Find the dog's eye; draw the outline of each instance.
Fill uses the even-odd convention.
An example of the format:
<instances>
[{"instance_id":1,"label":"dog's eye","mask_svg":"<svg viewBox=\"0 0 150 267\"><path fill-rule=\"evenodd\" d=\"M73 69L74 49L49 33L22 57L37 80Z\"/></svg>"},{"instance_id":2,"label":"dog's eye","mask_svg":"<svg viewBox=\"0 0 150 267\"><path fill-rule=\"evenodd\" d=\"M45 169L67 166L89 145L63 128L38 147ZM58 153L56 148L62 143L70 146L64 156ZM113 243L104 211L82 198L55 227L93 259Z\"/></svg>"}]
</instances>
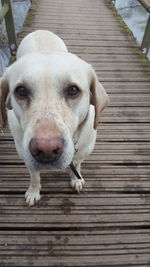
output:
<instances>
[{"instance_id":1,"label":"dog's eye","mask_svg":"<svg viewBox=\"0 0 150 267\"><path fill-rule=\"evenodd\" d=\"M19 99L24 100L28 99L29 97L29 92L27 88L23 86L18 86L15 90L15 94Z\"/></svg>"},{"instance_id":2,"label":"dog's eye","mask_svg":"<svg viewBox=\"0 0 150 267\"><path fill-rule=\"evenodd\" d=\"M73 98L77 97L80 93L81 92L79 88L75 85L71 85L70 87L69 85L66 91L66 94L67 98Z\"/></svg>"}]
</instances>

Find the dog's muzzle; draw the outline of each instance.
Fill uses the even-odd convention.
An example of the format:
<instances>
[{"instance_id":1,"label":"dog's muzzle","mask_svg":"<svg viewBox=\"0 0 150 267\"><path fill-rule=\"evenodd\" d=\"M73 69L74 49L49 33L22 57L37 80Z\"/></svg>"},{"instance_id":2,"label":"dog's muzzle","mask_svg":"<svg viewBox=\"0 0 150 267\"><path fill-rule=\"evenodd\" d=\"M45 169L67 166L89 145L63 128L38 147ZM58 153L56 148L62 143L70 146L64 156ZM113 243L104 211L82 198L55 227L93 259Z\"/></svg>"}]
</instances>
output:
<instances>
[{"instance_id":1,"label":"dog's muzzle","mask_svg":"<svg viewBox=\"0 0 150 267\"><path fill-rule=\"evenodd\" d=\"M59 160L61 156L64 151L64 140L60 138L32 138L29 144L29 150L33 158L38 162L42 164L50 164Z\"/></svg>"}]
</instances>

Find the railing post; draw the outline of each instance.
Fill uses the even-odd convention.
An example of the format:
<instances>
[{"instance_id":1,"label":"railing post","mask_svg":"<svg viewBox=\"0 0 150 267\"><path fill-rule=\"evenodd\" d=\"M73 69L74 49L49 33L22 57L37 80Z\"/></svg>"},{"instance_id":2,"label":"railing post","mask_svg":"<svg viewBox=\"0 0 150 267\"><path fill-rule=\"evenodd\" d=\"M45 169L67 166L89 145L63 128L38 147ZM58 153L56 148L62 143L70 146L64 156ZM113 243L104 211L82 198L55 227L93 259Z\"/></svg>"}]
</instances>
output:
<instances>
[{"instance_id":1,"label":"railing post","mask_svg":"<svg viewBox=\"0 0 150 267\"><path fill-rule=\"evenodd\" d=\"M0 22L1 24L6 15L9 9L9 8L8 4L5 3L0 11Z\"/></svg>"},{"instance_id":2,"label":"railing post","mask_svg":"<svg viewBox=\"0 0 150 267\"><path fill-rule=\"evenodd\" d=\"M1 0L2 4L3 7L6 3L8 5L9 9L5 17L5 22L8 39L9 47L10 48L11 54L13 57L16 53L17 47L17 40L15 30L15 28L13 16L11 4L11 0Z\"/></svg>"},{"instance_id":3,"label":"railing post","mask_svg":"<svg viewBox=\"0 0 150 267\"><path fill-rule=\"evenodd\" d=\"M142 51L145 47L146 49L146 54L147 54L150 47L150 14L149 16L145 30L145 31L142 42L141 47Z\"/></svg>"}]
</instances>

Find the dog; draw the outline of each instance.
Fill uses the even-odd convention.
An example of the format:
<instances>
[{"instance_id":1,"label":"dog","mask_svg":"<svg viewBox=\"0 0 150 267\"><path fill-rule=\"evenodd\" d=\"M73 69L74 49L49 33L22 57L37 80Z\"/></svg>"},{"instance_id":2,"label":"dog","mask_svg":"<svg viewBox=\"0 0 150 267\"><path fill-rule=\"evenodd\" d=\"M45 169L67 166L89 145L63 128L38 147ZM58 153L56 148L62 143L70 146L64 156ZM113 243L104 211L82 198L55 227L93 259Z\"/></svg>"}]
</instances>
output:
<instances>
[{"instance_id":1,"label":"dog","mask_svg":"<svg viewBox=\"0 0 150 267\"><path fill-rule=\"evenodd\" d=\"M95 72L91 65L84 61L74 54L68 52L67 48L63 40L53 33L45 30L37 30L27 35L21 42L18 48L16 62L9 66L3 75L0 80L0 89L1 93L0 102L0 109L2 121L2 127L5 127L8 121L9 127L13 136L17 152L24 161L30 173L30 185L25 195L26 201L29 206L33 206L41 198L40 193L40 171L43 169L61 169L65 168L69 169L71 180L70 184L78 193L83 189L84 183L84 179L78 179L76 176L68 167L72 162L80 175L81 162L92 152L96 139L96 132L101 112L108 104L109 98L101 83L99 82Z\"/></svg>"}]
</instances>

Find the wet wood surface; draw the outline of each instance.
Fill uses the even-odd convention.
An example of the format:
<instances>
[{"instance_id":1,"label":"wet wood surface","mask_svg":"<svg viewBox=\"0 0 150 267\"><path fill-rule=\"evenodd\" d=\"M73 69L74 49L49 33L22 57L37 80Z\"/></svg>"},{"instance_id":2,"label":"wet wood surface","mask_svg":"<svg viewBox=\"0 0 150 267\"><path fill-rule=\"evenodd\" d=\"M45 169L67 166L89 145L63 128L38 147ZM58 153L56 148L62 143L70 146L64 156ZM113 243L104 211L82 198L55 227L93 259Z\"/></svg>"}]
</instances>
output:
<instances>
[{"instance_id":1,"label":"wet wood surface","mask_svg":"<svg viewBox=\"0 0 150 267\"><path fill-rule=\"evenodd\" d=\"M85 187L83 193L75 194L69 186L69 175L64 171L42 171L42 200L34 207L28 208L23 197L29 183L29 175L22 161L18 156L9 130L0 133L0 266L34 266L73 267L77 266L102 267L114 266L123 267L150 267L150 67L149 63L139 50L133 38L126 35L113 13L103 0L43 0L33 2L29 17L21 35L20 40L28 33L37 29L46 29L54 32L64 39L68 49L93 65L111 100L109 107L104 111L99 125L96 145L94 151L82 165L82 173L85 179Z\"/></svg>"}]
</instances>

